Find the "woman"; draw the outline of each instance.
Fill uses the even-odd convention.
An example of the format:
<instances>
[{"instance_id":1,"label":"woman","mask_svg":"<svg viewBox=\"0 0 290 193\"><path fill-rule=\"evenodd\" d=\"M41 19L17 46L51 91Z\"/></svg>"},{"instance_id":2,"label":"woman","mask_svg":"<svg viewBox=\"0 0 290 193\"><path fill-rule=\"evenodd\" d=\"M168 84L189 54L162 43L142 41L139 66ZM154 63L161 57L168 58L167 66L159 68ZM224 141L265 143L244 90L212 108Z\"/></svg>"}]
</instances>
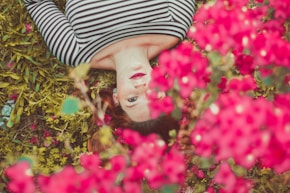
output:
<instances>
[{"instance_id":1,"label":"woman","mask_svg":"<svg viewBox=\"0 0 290 193\"><path fill-rule=\"evenodd\" d=\"M117 90L113 95L114 103L120 106L124 116L135 122L145 122L150 119L150 112L146 95L146 90L150 81L151 67L149 61L160 54L164 50L171 48L184 38L188 29L191 25L195 7L194 0L67 0L65 14L61 12L52 0L24 0L26 6L32 18L35 22L43 37L52 53L62 62L72 66L76 66L81 63L90 63L91 68L112 70L116 70L117 80Z\"/></svg>"}]
</instances>

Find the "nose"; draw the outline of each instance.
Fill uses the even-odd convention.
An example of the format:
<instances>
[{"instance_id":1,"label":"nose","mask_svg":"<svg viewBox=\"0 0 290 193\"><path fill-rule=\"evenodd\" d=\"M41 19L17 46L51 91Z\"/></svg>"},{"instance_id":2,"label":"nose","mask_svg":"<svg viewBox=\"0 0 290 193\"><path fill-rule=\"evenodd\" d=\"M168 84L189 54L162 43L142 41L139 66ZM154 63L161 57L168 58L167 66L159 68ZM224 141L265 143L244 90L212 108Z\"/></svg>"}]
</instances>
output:
<instances>
[{"instance_id":1,"label":"nose","mask_svg":"<svg viewBox=\"0 0 290 193\"><path fill-rule=\"evenodd\" d=\"M134 82L134 87L136 88L143 87L141 86L145 87L146 86L146 82L144 78L138 78L140 79L135 79Z\"/></svg>"}]
</instances>

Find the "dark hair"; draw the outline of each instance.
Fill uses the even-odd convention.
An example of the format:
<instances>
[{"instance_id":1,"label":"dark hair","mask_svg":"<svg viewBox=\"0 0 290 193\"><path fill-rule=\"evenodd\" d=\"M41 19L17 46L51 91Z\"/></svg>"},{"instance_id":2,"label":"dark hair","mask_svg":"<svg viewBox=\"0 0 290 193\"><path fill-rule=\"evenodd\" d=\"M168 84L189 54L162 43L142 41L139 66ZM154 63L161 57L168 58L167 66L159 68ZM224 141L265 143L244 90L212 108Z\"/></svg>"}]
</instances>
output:
<instances>
[{"instance_id":1,"label":"dark hair","mask_svg":"<svg viewBox=\"0 0 290 193\"><path fill-rule=\"evenodd\" d=\"M165 115L161 116L156 119L151 119L147 121L139 122L132 121L128 116L122 109L120 106L115 105L112 95L113 95L112 89L108 88L103 90L99 92L99 96L101 97L103 106L106 103L108 106L106 112L111 118L109 125L112 129L120 128L126 129L130 129L138 132L144 136L154 133L159 135L164 141L168 143L170 139L169 130L178 130L179 126L178 121L173 118L169 115ZM98 145L98 135L97 133L99 129L96 123L97 119L96 117L93 117L92 126L89 131L91 138L88 145L90 151L98 151L102 149Z\"/></svg>"}]
</instances>

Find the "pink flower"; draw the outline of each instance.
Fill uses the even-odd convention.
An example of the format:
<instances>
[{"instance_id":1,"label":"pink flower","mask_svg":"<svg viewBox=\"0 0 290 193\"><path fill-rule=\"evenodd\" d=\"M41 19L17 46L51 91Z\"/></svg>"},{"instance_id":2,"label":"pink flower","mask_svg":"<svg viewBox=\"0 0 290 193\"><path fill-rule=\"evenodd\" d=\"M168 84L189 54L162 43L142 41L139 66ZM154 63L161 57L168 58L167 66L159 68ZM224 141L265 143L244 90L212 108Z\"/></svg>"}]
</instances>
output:
<instances>
[{"instance_id":1,"label":"pink flower","mask_svg":"<svg viewBox=\"0 0 290 193\"><path fill-rule=\"evenodd\" d=\"M252 91L256 89L257 87L256 81L255 81L253 77L249 75L250 76L244 76L240 78L233 78L229 81L228 86L228 90L235 90L243 92Z\"/></svg>"},{"instance_id":2,"label":"pink flower","mask_svg":"<svg viewBox=\"0 0 290 193\"><path fill-rule=\"evenodd\" d=\"M10 62L6 62L6 66L9 70L10 69L14 66L15 62L13 61L8 61Z\"/></svg>"},{"instance_id":3,"label":"pink flower","mask_svg":"<svg viewBox=\"0 0 290 193\"><path fill-rule=\"evenodd\" d=\"M26 23L25 26L26 30L26 34L28 34L32 31L32 27L31 23Z\"/></svg>"},{"instance_id":4,"label":"pink flower","mask_svg":"<svg viewBox=\"0 0 290 193\"><path fill-rule=\"evenodd\" d=\"M57 119L57 116L56 115L52 115L51 117L53 120Z\"/></svg>"},{"instance_id":5,"label":"pink flower","mask_svg":"<svg viewBox=\"0 0 290 193\"><path fill-rule=\"evenodd\" d=\"M252 55L255 57L255 63L262 67L273 63L277 65L278 66L290 67L290 58L289 54L290 50L290 46L289 42L283 39L280 34L276 32L266 31L266 32L259 34L258 34L253 43Z\"/></svg>"},{"instance_id":6,"label":"pink flower","mask_svg":"<svg viewBox=\"0 0 290 193\"><path fill-rule=\"evenodd\" d=\"M167 147L164 141L159 139L157 135L154 134L150 135L141 137L138 143L135 142L130 156L131 160L131 164L124 172L124 183L131 182L141 182L142 179L146 179L150 187L154 189L162 187L165 184L170 184L183 183L184 179L185 167L184 156L176 148L172 148L169 152L165 152ZM136 132L131 130L127 130L127 135L131 135ZM126 164L123 156L121 163Z\"/></svg>"},{"instance_id":7,"label":"pink flower","mask_svg":"<svg viewBox=\"0 0 290 193\"><path fill-rule=\"evenodd\" d=\"M269 1L271 6L274 7L275 11L275 18L278 19L285 19L285 20L290 17L290 10L289 6L288 1L279 1L271 0Z\"/></svg>"},{"instance_id":8,"label":"pink flower","mask_svg":"<svg viewBox=\"0 0 290 193\"><path fill-rule=\"evenodd\" d=\"M156 118L160 116L162 114L168 114L172 112L174 108L174 106L172 98L169 96L165 96L165 97L161 99L157 102L158 101L150 101L149 105L151 112L150 111L152 119L153 118Z\"/></svg>"},{"instance_id":9,"label":"pink flower","mask_svg":"<svg viewBox=\"0 0 290 193\"><path fill-rule=\"evenodd\" d=\"M174 105L171 97L167 96L161 99L158 98L158 92L163 91L177 90L182 98L188 98L195 88L205 88L209 82L210 70L208 66L208 61L201 53L194 51L194 48L192 44L188 42L182 42L177 48L170 51L163 52L160 57L159 62L159 66L153 69L152 74L152 78L149 87L150 91L148 95L152 118L157 118L161 113L167 114L171 113L174 109ZM174 81L178 84L173 85Z\"/></svg>"},{"instance_id":10,"label":"pink flower","mask_svg":"<svg viewBox=\"0 0 290 193\"><path fill-rule=\"evenodd\" d=\"M43 136L44 138L51 137L52 136L51 132L46 129L43 129Z\"/></svg>"},{"instance_id":11,"label":"pink flower","mask_svg":"<svg viewBox=\"0 0 290 193\"><path fill-rule=\"evenodd\" d=\"M178 79L178 83L180 91L180 93L181 97L186 98L188 98L197 84L197 82L196 78L193 73L191 73L183 77L181 77Z\"/></svg>"},{"instance_id":12,"label":"pink flower","mask_svg":"<svg viewBox=\"0 0 290 193\"><path fill-rule=\"evenodd\" d=\"M123 189L124 187L124 192L127 193L140 193L142 192L141 185L140 183L132 182L127 182L125 183Z\"/></svg>"},{"instance_id":13,"label":"pink flower","mask_svg":"<svg viewBox=\"0 0 290 193\"><path fill-rule=\"evenodd\" d=\"M222 163L219 167L219 169L217 173L215 174L214 181L217 183L224 185L224 189L228 190L226 191L233 190L235 188L236 178L235 174L232 172L231 168L228 163Z\"/></svg>"},{"instance_id":14,"label":"pink flower","mask_svg":"<svg viewBox=\"0 0 290 193\"><path fill-rule=\"evenodd\" d=\"M253 73L255 69L254 61L254 57L250 55L247 55L235 52L235 65L242 75L250 74L254 74Z\"/></svg>"},{"instance_id":15,"label":"pink flower","mask_svg":"<svg viewBox=\"0 0 290 193\"><path fill-rule=\"evenodd\" d=\"M231 158L238 164L246 168L250 168L261 159L264 166L272 168L279 173L286 171L290 169L289 163L290 159L290 151L288 147L290 143L289 133L290 123L289 110L290 98L290 94L281 94L276 96L274 102L268 101L263 98L253 99L249 97L232 91L228 93L220 95L216 103L212 104L208 110L206 110L203 116L196 124L191 135L191 140L195 148L195 152L200 155L205 157L209 157L213 155L216 161L225 161Z\"/></svg>"},{"instance_id":16,"label":"pink flower","mask_svg":"<svg viewBox=\"0 0 290 193\"><path fill-rule=\"evenodd\" d=\"M198 170L196 175L200 178L204 178L205 176L204 172L202 170Z\"/></svg>"},{"instance_id":17,"label":"pink flower","mask_svg":"<svg viewBox=\"0 0 290 193\"><path fill-rule=\"evenodd\" d=\"M213 187L209 187L206 192L207 193L215 193L215 189Z\"/></svg>"},{"instance_id":18,"label":"pink flower","mask_svg":"<svg viewBox=\"0 0 290 193\"><path fill-rule=\"evenodd\" d=\"M184 182L185 178L184 174L185 174L186 167L185 164L185 160L184 155L175 148L172 148L170 152L168 154L167 153L163 159L162 166L162 168L164 172L167 177L167 180L171 183L176 184L174 183L180 184Z\"/></svg>"},{"instance_id":19,"label":"pink flower","mask_svg":"<svg viewBox=\"0 0 290 193\"><path fill-rule=\"evenodd\" d=\"M56 173L51 176L38 176L38 182L40 189L41 192L44 193L52 193L56 191L60 193L64 193L75 192L78 185L78 181L79 181L78 175L75 170L74 168L68 166L64 168L58 173Z\"/></svg>"},{"instance_id":20,"label":"pink flower","mask_svg":"<svg viewBox=\"0 0 290 193\"><path fill-rule=\"evenodd\" d=\"M268 114L266 124L269 129L272 133L269 146L267 150L262 158L262 163L267 167L273 168L277 173L281 173L290 170L289 164L287 164L290 160L290 151L288 147L290 142L289 134L290 128L290 114L289 116L290 108L289 106L290 102L290 94L280 94L275 96L274 102L274 106L271 112Z\"/></svg>"},{"instance_id":21,"label":"pink flower","mask_svg":"<svg viewBox=\"0 0 290 193\"><path fill-rule=\"evenodd\" d=\"M36 124L32 124L28 127L33 131L35 131L37 127L37 125Z\"/></svg>"},{"instance_id":22,"label":"pink flower","mask_svg":"<svg viewBox=\"0 0 290 193\"><path fill-rule=\"evenodd\" d=\"M244 93L245 92L250 91L254 91L257 87L256 81L254 79L251 75L247 75L247 76L234 77L228 80L224 77L221 78L221 82L218 85L218 87L223 91L221 92L226 93L232 91L239 91Z\"/></svg>"},{"instance_id":23,"label":"pink flower","mask_svg":"<svg viewBox=\"0 0 290 193\"><path fill-rule=\"evenodd\" d=\"M126 168L127 162L126 158L122 155L118 155L113 157L112 157L110 161L111 166L111 170L115 172L121 172Z\"/></svg>"},{"instance_id":24,"label":"pink flower","mask_svg":"<svg viewBox=\"0 0 290 193\"><path fill-rule=\"evenodd\" d=\"M83 167L88 170L92 171L93 172L97 172L100 165L101 161L98 155L96 154L82 154L80 158L80 162L82 166Z\"/></svg>"},{"instance_id":25,"label":"pink flower","mask_svg":"<svg viewBox=\"0 0 290 193\"><path fill-rule=\"evenodd\" d=\"M38 141L38 137L35 136L31 138L30 143L34 144L34 145L38 144L39 140Z\"/></svg>"},{"instance_id":26,"label":"pink flower","mask_svg":"<svg viewBox=\"0 0 290 193\"><path fill-rule=\"evenodd\" d=\"M14 93L9 95L9 98L12 100L16 101L18 97L18 95L15 91Z\"/></svg>"},{"instance_id":27,"label":"pink flower","mask_svg":"<svg viewBox=\"0 0 290 193\"><path fill-rule=\"evenodd\" d=\"M107 114L105 114L104 119L105 120L102 120L98 119L97 124L99 126L103 126L105 124L109 125L110 121L111 121L112 117Z\"/></svg>"},{"instance_id":28,"label":"pink flower","mask_svg":"<svg viewBox=\"0 0 290 193\"><path fill-rule=\"evenodd\" d=\"M259 6L254 9L246 8L244 0L239 3L236 1L225 1L221 0L216 2L214 6L203 5L198 11L194 17L195 23L193 27L189 31L188 35L195 40L201 48L210 51L216 50L223 55L234 49L241 54L246 48L249 55L239 54L236 55L236 65L242 74L252 73L256 66L262 67L274 63L281 66L289 67L290 55L289 57L290 44L282 37L286 29L282 29L287 18L289 18L290 12L286 2L278 1L270 1L270 6ZM264 22L261 22L266 16L269 7L275 7L275 19Z\"/></svg>"},{"instance_id":29,"label":"pink flower","mask_svg":"<svg viewBox=\"0 0 290 193\"><path fill-rule=\"evenodd\" d=\"M165 72L161 72L164 70L160 67L155 67L151 74L151 79L149 87L152 88L156 89L156 90L164 92L167 91L173 87L173 79L167 77L167 73Z\"/></svg>"},{"instance_id":30,"label":"pink flower","mask_svg":"<svg viewBox=\"0 0 290 193\"><path fill-rule=\"evenodd\" d=\"M285 77L284 82L289 88L290 86L290 74L287 74Z\"/></svg>"},{"instance_id":31,"label":"pink flower","mask_svg":"<svg viewBox=\"0 0 290 193\"><path fill-rule=\"evenodd\" d=\"M219 84L218 83L218 88L223 92L227 92L227 78L225 77L221 77L221 80Z\"/></svg>"},{"instance_id":32,"label":"pink flower","mask_svg":"<svg viewBox=\"0 0 290 193\"><path fill-rule=\"evenodd\" d=\"M217 173L214 178L214 181L222 185L222 189L218 192L230 193L234 193L232 192L239 193L247 193L251 190L253 182L249 180L238 177L233 173L228 163L222 163L219 167L219 169Z\"/></svg>"},{"instance_id":33,"label":"pink flower","mask_svg":"<svg viewBox=\"0 0 290 193\"><path fill-rule=\"evenodd\" d=\"M269 143L270 131L264 131L264 127L268 115L272 108L272 104L262 98L254 100L247 96L242 96L233 91L225 94L220 95L216 103L212 104L209 109L205 112L203 117L197 122L195 127L192 132L191 139L197 154L207 157L215 155L215 161L221 161L233 158L236 163L248 168L252 167L255 163L257 159L263 155L267 148Z\"/></svg>"},{"instance_id":34,"label":"pink flower","mask_svg":"<svg viewBox=\"0 0 290 193\"><path fill-rule=\"evenodd\" d=\"M286 157L287 155L287 151L282 147L280 146L282 145L277 139L273 138L271 138L271 140L269 144L269 148L267 152L266 152L262 158L262 162L265 167L276 168L275 166L281 164Z\"/></svg>"},{"instance_id":35,"label":"pink flower","mask_svg":"<svg viewBox=\"0 0 290 193\"><path fill-rule=\"evenodd\" d=\"M32 193L36 192L36 187L33 180L33 177L31 169L29 163L25 161L20 161L22 162L19 162L13 166L10 167L5 170L5 174L10 180L7 186L8 190L12 192L13 193Z\"/></svg>"},{"instance_id":36,"label":"pink flower","mask_svg":"<svg viewBox=\"0 0 290 193\"><path fill-rule=\"evenodd\" d=\"M209 51L216 50L220 52L223 56L231 50L242 50L252 45L252 41L254 37L251 35L256 33L256 29L261 25L261 19L264 15L264 11L262 11L262 7L256 8L256 10L251 10L246 7L247 1L229 1L219 0L212 6L205 5L201 6L197 12L194 17L195 22L193 27L189 31L188 36L194 39L198 44L201 48ZM261 12L255 11L257 10Z\"/></svg>"},{"instance_id":37,"label":"pink flower","mask_svg":"<svg viewBox=\"0 0 290 193\"><path fill-rule=\"evenodd\" d=\"M118 129L118 134L120 139L119 140L123 143L133 146L136 146L142 142L142 138L140 134L140 133L135 132L129 129Z\"/></svg>"}]
</instances>

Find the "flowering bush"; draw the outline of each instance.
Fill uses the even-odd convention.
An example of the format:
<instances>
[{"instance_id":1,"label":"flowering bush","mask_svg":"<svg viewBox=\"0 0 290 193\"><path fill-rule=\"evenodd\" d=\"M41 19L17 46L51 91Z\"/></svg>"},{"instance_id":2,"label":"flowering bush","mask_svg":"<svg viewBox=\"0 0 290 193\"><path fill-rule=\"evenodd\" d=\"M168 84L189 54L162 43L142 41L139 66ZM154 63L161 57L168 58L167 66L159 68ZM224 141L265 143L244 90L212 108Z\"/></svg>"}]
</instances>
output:
<instances>
[{"instance_id":1,"label":"flowering bush","mask_svg":"<svg viewBox=\"0 0 290 193\"><path fill-rule=\"evenodd\" d=\"M91 154L85 153L80 156L80 163L82 169L78 170L70 166L65 167L59 172L49 176L43 175L37 175L35 185L31 169L28 161L22 161L11 167L6 169L5 173L10 179L8 189L13 192L23 192L28 193L36 191L36 186L42 193L51 193L56 191L61 193L72 192L91 192L96 191L102 193L118 192L133 193L142 192L142 181L147 180L150 188L158 189L167 184L179 184L184 182L185 163L183 154L175 148L170 149L170 151L166 152L167 146L164 141L159 139L157 135L151 135L144 137L137 133L131 130L124 130L119 133L122 142L126 144L131 144L132 149L125 154L111 155L109 159L105 161L97 154Z\"/></svg>"},{"instance_id":2,"label":"flowering bush","mask_svg":"<svg viewBox=\"0 0 290 193\"><path fill-rule=\"evenodd\" d=\"M9 93L10 99L3 114L3 133L14 136L14 143L22 143L17 139L18 133L9 129L18 125L24 113L28 116L41 108L45 110L45 122L50 128L40 128L44 123L34 117L28 123L29 132L25 131L26 137L30 140L27 152L32 149L38 159L32 156L29 162L22 160L4 170L8 191L30 193L38 191L43 192L126 192L151 192L157 190L164 192L215 192L226 193L267 192L289 192L290 151L288 147L290 143L290 117L289 70L290 64L289 21L290 15L289 0L250 0L215 0L201 5L193 19L194 23L188 32L188 39L172 50L163 52L158 59L158 65L154 68L148 94L152 116L157 117L163 114L171 114L174 118L179 119L180 131L175 135L171 133L173 138L168 145L155 134L144 136L130 130L117 130L112 134L111 129L99 122L101 129L100 142L105 148L96 154L86 153L86 142L76 147L74 139L86 141L87 121L91 114L85 109L81 110L77 116L62 115L51 106L54 100L47 97L51 103L41 100L37 94L31 95L24 100L21 92L14 87ZM40 92L44 97L48 89L39 89L39 85L47 73L43 71L38 75L31 75L29 70L20 70L15 67L21 63L20 59L11 59L5 65L6 72L4 82L9 82L7 77L17 80L21 78L11 73L15 71L26 74L24 81L35 88L35 93ZM100 81L83 84L86 89L97 90L104 84ZM21 33L28 35L33 32L33 25L26 23ZM79 108L78 99L71 98L66 102ZM70 88L63 88L61 80L50 84L61 85L59 91L66 92ZM160 91L168 93L161 100L158 95ZM7 36L2 38L8 46L10 40ZM13 87L8 83L1 87L6 88ZM30 110L24 107L24 103L29 103ZM9 142L10 137L3 137L3 141ZM61 101L66 97L54 95ZM79 130L68 129L69 122L71 128L83 128ZM46 165L51 167L49 171L44 170ZM27 60L33 63L33 59L26 56ZM87 84L95 84L87 89ZM35 76L43 77L37 81ZM39 132L41 137L33 135ZM57 164L49 160L58 160ZM111 121L104 114L106 121ZM47 148L52 148L49 155ZM22 90L28 89L22 85ZM92 98L96 98L93 91Z\"/></svg>"},{"instance_id":3,"label":"flowering bush","mask_svg":"<svg viewBox=\"0 0 290 193\"><path fill-rule=\"evenodd\" d=\"M194 149L193 153L208 159L212 159L213 164L220 164L212 181L221 185L219 192L249 192L253 185L253 181L245 176L236 176L228 162L248 170L254 168L257 164L261 167L270 168L280 174L289 171L289 152L286 147L289 142L289 110L290 99L286 89L277 90L271 95L261 93L261 81L271 80L276 70L281 69L286 71L290 68L289 40L287 40L289 11L285 3L278 1L269 1L269 3L258 1L249 3L247 1L221 0L214 3L201 6L194 18L194 24L187 34L195 43L184 42L174 50L163 53L159 58L159 67L153 70L151 89L156 92L167 91L169 95L156 106L152 99L151 106L155 117L163 113L169 114L167 101L171 98L171 114L175 114L176 108L184 108L188 98L196 107L195 111L189 110L190 117L183 111L185 117L189 119L186 124L192 125L190 137ZM212 92L211 87L216 78L220 78L220 82L216 87L220 90L216 93ZM235 69L235 73L230 77L226 74ZM281 73L282 79L286 80L288 75ZM203 110L198 103L205 103ZM156 95L151 91L149 96ZM192 115L198 116L193 120ZM289 82L286 83L289 91ZM203 98L199 99L200 92ZM212 191L209 186L208 192Z\"/></svg>"}]
</instances>

